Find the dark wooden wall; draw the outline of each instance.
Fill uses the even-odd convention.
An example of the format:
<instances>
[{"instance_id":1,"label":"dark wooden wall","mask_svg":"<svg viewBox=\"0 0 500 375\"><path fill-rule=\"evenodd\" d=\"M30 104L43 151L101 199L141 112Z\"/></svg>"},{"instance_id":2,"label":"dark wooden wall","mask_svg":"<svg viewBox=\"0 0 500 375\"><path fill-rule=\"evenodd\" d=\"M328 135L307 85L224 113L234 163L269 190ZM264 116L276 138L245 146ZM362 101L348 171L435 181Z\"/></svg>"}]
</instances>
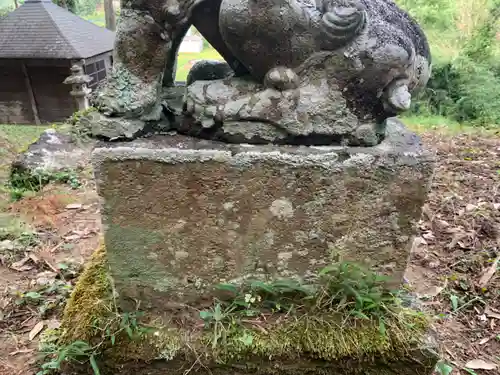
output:
<instances>
[{"instance_id":1,"label":"dark wooden wall","mask_svg":"<svg viewBox=\"0 0 500 375\"><path fill-rule=\"evenodd\" d=\"M5 124L14 124L18 123L23 124L35 124L35 119L31 108L30 99L26 87L21 65L4 65L0 64L0 123Z\"/></svg>"},{"instance_id":2,"label":"dark wooden wall","mask_svg":"<svg viewBox=\"0 0 500 375\"><path fill-rule=\"evenodd\" d=\"M70 74L69 66L63 67L55 67L47 66L43 67L27 66L27 70L31 81L41 123L48 122L58 122L63 121L69 117L77 110L74 99L70 94L71 89L71 85L66 85L62 83Z\"/></svg>"},{"instance_id":3,"label":"dark wooden wall","mask_svg":"<svg viewBox=\"0 0 500 375\"><path fill-rule=\"evenodd\" d=\"M32 87L39 118L42 123L50 123L63 121L76 111L76 104L70 95L71 87L63 84L64 79L70 75L70 61L17 60L0 62L0 123L21 124L35 124L35 119L25 78L23 73L22 64L26 64L26 70Z\"/></svg>"}]
</instances>

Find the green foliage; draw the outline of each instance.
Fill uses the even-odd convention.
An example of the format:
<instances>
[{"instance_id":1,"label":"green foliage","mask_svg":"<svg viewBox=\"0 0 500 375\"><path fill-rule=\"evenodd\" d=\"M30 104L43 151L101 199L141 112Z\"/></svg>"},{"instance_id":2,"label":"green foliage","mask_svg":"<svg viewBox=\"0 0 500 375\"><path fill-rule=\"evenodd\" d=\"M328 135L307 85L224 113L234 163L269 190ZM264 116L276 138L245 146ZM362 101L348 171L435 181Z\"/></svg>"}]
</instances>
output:
<instances>
[{"instance_id":1,"label":"green foliage","mask_svg":"<svg viewBox=\"0 0 500 375\"><path fill-rule=\"evenodd\" d=\"M216 285L215 289L221 291L229 293L229 297L222 301L218 300L212 309L200 311L200 318L205 322L205 326L210 327L213 331L212 346L214 349L220 341L226 342L227 331L227 326L231 326L240 324L242 320L259 316L263 311L278 312L291 312L296 304L302 303L305 299L313 296L314 290L313 285L305 286L294 280L280 280L268 283L255 280L242 287L231 284L222 284Z\"/></svg>"},{"instance_id":2,"label":"green foliage","mask_svg":"<svg viewBox=\"0 0 500 375\"><path fill-rule=\"evenodd\" d=\"M52 0L53 3L70 11L80 16L86 16L95 13L97 6L102 3L102 0ZM0 17L4 16L14 9L15 5L14 0L4 0L0 2ZM19 0L17 4L21 5L25 2L23 0Z\"/></svg>"},{"instance_id":3,"label":"green foliage","mask_svg":"<svg viewBox=\"0 0 500 375\"><path fill-rule=\"evenodd\" d=\"M4 17L11 11L12 11L12 8L8 7L4 8L0 8L0 19Z\"/></svg>"},{"instance_id":4,"label":"green foliage","mask_svg":"<svg viewBox=\"0 0 500 375\"><path fill-rule=\"evenodd\" d=\"M36 375L47 375L57 373L62 370L62 366L66 363L77 363L81 364L88 363L92 369L94 375L101 375L97 360L104 349L115 345L117 337L125 335L131 340L138 340L144 335L150 332L150 329L139 324L137 319L142 315L140 312L130 313L120 313L116 312L109 317L104 325L97 321L93 328L100 332L96 341L91 344L85 341L78 340L67 344L58 343L58 338L49 340L41 345L40 351L42 358L39 371Z\"/></svg>"},{"instance_id":5,"label":"green foliage","mask_svg":"<svg viewBox=\"0 0 500 375\"><path fill-rule=\"evenodd\" d=\"M241 325L246 319L259 317L264 314L284 313L297 315L317 312L321 314L331 312L350 318L377 322L380 334L385 337L386 331L386 317L392 314L395 308L401 306L399 293L388 290L388 279L370 270L349 262L342 262L333 264L324 268L307 283L285 279L272 282L254 281L248 281L245 285L221 284L216 286L216 290L228 293L224 298L216 299L214 306L210 309L200 311L200 318L205 322L205 326L213 332L211 344L213 349L220 343L226 343L227 333L232 331L232 327Z\"/></svg>"},{"instance_id":6,"label":"green foliage","mask_svg":"<svg viewBox=\"0 0 500 375\"><path fill-rule=\"evenodd\" d=\"M41 370L35 375L48 375L57 373L61 370L64 363L67 362L75 362L82 363L89 361L91 364L94 371L94 375L100 375L92 348L87 342L81 341L76 341L71 344L55 348L51 347L46 351L41 351L45 358L45 362L40 365Z\"/></svg>"},{"instance_id":7,"label":"green foliage","mask_svg":"<svg viewBox=\"0 0 500 375\"><path fill-rule=\"evenodd\" d=\"M93 107L89 107L88 109L80 111L75 112L67 121L70 125L76 125L82 118L86 116L90 113L98 111L97 110L97 109Z\"/></svg>"},{"instance_id":8,"label":"green foliage","mask_svg":"<svg viewBox=\"0 0 500 375\"><path fill-rule=\"evenodd\" d=\"M79 188L81 185L77 174L73 171L68 171L50 172L43 170L38 170L32 173L14 169L11 173L9 184L11 199L15 201L20 199L28 192L36 192L41 190L46 185L53 182L68 184L70 186L74 189Z\"/></svg>"},{"instance_id":9,"label":"green foliage","mask_svg":"<svg viewBox=\"0 0 500 375\"><path fill-rule=\"evenodd\" d=\"M315 311L317 293L323 287L319 275L311 276L304 280L286 279L275 283L269 280L248 280L241 284L218 284L212 294L216 297L211 307L204 305L200 314L199 305L186 306L181 319L163 320L153 313L140 318L145 333L132 341L125 331L111 339L119 324L115 312L116 296L109 276L104 247L100 247L94 254L78 282L64 313L58 342L60 346L76 341L85 341L94 347L100 342L105 342L94 355L103 373L118 373L123 370L123 364L132 362L147 363L158 361L182 361L187 364L214 363L221 364L253 358L301 358L308 360L342 361L346 357L363 361L368 358L381 357L390 360L411 357L411 349L423 343L429 324L427 316L400 305L396 298L386 321L387 331L382 336L377 320L368 320L345 314L334 306L328 311ZM275 303L285 301L291 308L277 311L264 307L266 299ZM329 280L326 274L322 280ZM87 360L86 368L91 368ZM53 353L55 347L50 343Z\"/></svg>"},{"instance_id":10,"label":"green foliage","mask_svg":"<svg viewBox=\"0 0 500 375\"><path fill-rule=\"evenodd\" d=\"M41 318L46 318L48 314L61 307L64 305L72 290L72 284L63 280L55 280L47 285L42 286L38 289L23 293L19 292L17 293L15 303L19 306L29 306L32 308L37 308Z\"/></svg>"},{"instance_id":11,"label":"green foliage","mask_svg":"<svg viewBox=\"0 0 500 375\"><path fill-rule=\"evenodd\" d=\"M53 0L53 4L54 3L59 6L67 9L73 13L77 14L77 10L78 4L77 6L78 0Z\"/></svg>"},{"instance_id":12,"label":"green foliage","mask_svg":"<svg viewBox=\"0 0 500 375\"><path fill-rule=\"evenodd\" d=\"M474 30L472 37L466 43L462 50L462 54L478 64L486 64L490 63L493 56L493 46L496 41L496 35L498 31L498 20L500 16L500 0L496 0L492 5L486 20Z\"/></svg>"},{"instance_id":13,"label":"green foliage","mask_svg":"<svg viewBox=\"0 0 500 375\"><path fill-rule=\"evenodd\" d=\"M76 11L76 13L80 16L87 16L95 13L97 5L101 4L103 0L77 0Z\"/></svg>"},{"instance_id":14,"label":"green foliage","mask_svg":"<svg viewBox=\"0 0 500 375\"><path fill-rule=\"evenodd\" d=\"M397 3L424 26L431 26L436 29L441 30L447 30L453 27L454 16L456 12L456 5L454 1L444 0L398 0Z\"/></svg>"},{"instance_id":15,"label":"green foliage","mask_svg":"<svg viewBox=\"0 0 500 375\"><path fill-rule=\"evenodd\" d=\"M77 111L67 120L63 126L64 130L68 130L72 140L78 144L83 144L90 141L92 139L92 135L91 130L89 126L89 121L80 121L84 119L92 113L97 111L97 108L91 107L86 110L82 111Z\"/></svg>"},{"instance_id":16,"label":"green foliage","mask_svg":"<svg viewBox=\"0 0 500 375\"><path fill-rule=\"evenodd\" d=\"M54 3L80 16L86 16L92 14L96 11L96 7L103 1L101 0L53 0Z\"/></svg>"},{"instance_id":17,"label":"green foliage","mask_svg":"<svg viewBox=\"0 0 500 375\"><path fill-rule=\"evenodd\" d=\"M454 121L471 123L475 125L486 126L500 123L500 75L485 63L476 62L466 57L459 57L452 62L434 66L432 79L413 106L413 114L428 114L446 116Z\"/></svg>"},{"instance_id":18,"label":"green foliage","mask_svg":"<svg viewBox=\"0 0 500 375\"><path fill-rule=\"evenodd\" d=\"M36 234L30 229L28 225L21 221L16 218L4 214L0 214L0 241L7 240L15 241L19 241L23 246L31 246L37 244L38 240Z\"/></svg>"},{"instance_id":19,"label":"green foliage","mask_svg":"<svg viewBox=\"0 0 500 375\"><path fill-rule=\"evenodd\" d=\"M386 330L385 323L385 317L398 301L398 293L388 290L387 286L389 281L386 277L381 276L354 263L344 262L339 264L334 264L323 269L320 273L322 287L319 294L316 298L316 307L321 311L329 309L331 310L342 311L348 315L367 320L374 319L378 320L380 332L383 336Z\"/></svg>"},{"instance_id":20,"label":"green foliage","mask_svg":"<svg viewBox=\"0 0 500 375\"><path fill-rule=\"evenodd\" d=\"M494 48L496 43L496 36L498 28L498 19L500 15L500 2L496 1L491 7L488 16L485 21L478 25L472 34L471 38L465 42L458 56L452 60L434 62L433 73L426 89L417 97L412 106L412 113L420 115L432 115L445 116L454 121L472 124L478 126L490 126L494 124L500 124L500 70L494 58Z\"/></svg>"},{"instance_id":21,"label":"green foliage","mask_svg":"<svg viewBox=\"0 0 500 375\"><path fill-rule=\"evenodd\" d=\"M453 370L453 367L449 365L449 364L443 361L439 361L436 366L436 370L435 371L440 375L450 375Z\"/></svg>"}]
</instances>

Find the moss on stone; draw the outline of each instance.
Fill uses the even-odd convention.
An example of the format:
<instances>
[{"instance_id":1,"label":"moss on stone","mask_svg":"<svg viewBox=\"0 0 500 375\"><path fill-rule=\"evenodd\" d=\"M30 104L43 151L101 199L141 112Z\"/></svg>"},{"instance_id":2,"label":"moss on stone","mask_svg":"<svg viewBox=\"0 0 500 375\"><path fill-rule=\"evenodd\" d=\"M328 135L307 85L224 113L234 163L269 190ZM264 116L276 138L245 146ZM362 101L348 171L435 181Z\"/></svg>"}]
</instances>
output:
<instances>
[{"instance_id":1,"label":"moss on stone","mask_svg":"<svg viewBox=\"0 0 500 375\"><path fill-rule=\"evenodd\" d=\"M80 277L70 298L67 303L63 316L61 327L62 331L61 341L67 343L78 340L89 341L95 333L95 328L98 323L106 319L113 310L111 309L112 303L111 283L108 274L105 249L102 243L94 253Z\"/></svg>"},{"instance_id":2,"label":"moss on stone","mask_svg":"<svg viewBox=\"0 0 500 375\"><path fill-rule=\"evenodd\" d=\"M135 340L131 340L123 334L115 345L107 348L105 355L114 362L121 363L129 361L143 361L148 362L156 360L172 360L183 350L182 346L183 342L180 330L173 328L159 328L150 333L144 334Z\"/></svg>"},{"instance_id":3,"label":"moss on stone","mask_svg":"<svg viewBox=\"0 0 500 375\"><path fill-rule=\"evenodd\" d=\"M414 352L427 347L425 341L429 323L426 316L409 309L400 308L385 318L386 334L381 336L378 322L351 318L335 313L283 317L259 327L249 324L236 323L223 327L224 334L214 342L214 332L209 329L203 330L154 324L156 317L146 316L148 327L156 327L132 340L122 331L114 340L103 344L100 359L106 368L122 368L128 364L148 363L161 361L165 367L176 373L179 363L195 364L202 358L203 365L214 369L220 366L239 367L243 362L245 369L251 369L254 364L256 373L273 373L273 367L284 365L282 372L291 373L286 367L299 362L309 369L319 367L315 374L321 373L321 368L335 363L338 368L345 366L349 374L372 374L370 368L379 362L412 363L422 360L413 358ZM107 324L106 319L117 315L112 309L112 291L106 263L106 250L101 246L94 254L80 278L65 310L62 325L63 330L62 344L78 340L96 342L94 335L102 341L102 332L93 328L98 323L101 327ZM352 370L352 361L364 371ZM376 374L393 374L392 370L382 370ZM425 361L425 368L434 366L432 360Z\"/></svg>"},{"instance_id":4,"label":"moss on stone","mask_svg":"<svg viewBox=\"0 0 500 375\"><path fill-rule=\"evenodd\" d=\"M362 358L366 356L379 355L387 357L399 357L407 355L409 348L418 346L423 335L427 329L427 320L422 316L404 312L404 321L392 320L387 320L390 326L386 334L381 335L378 323L358 321L354 324L353 320L342 321L346 318L335 314L327 314L323 316L311 316L305 315L296 319L291 318L279 324L269 327L264 331L246 328L238 329L231 333L223 345L217 345L213 353L214 358L219 362L228 362L232 360L242 360L249 355L270 358L274 357L292 359L306 356L313 358L331 361L346 357L353 358ZM253 337L251 345L246 342L245 337ZM207 334L205 338L211 339L213 335Z\"/></svg>"}]
</instances>

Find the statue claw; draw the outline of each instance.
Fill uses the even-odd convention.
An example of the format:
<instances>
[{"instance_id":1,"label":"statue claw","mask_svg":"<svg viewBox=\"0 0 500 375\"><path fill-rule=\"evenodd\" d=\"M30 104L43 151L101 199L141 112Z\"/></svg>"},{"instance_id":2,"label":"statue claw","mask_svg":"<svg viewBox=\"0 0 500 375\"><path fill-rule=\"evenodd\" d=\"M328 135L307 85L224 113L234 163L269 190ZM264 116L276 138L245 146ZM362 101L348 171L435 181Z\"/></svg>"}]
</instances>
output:
<instances>
[{"instance_id":1,"label":"statue claw","mask_svg":"<svg viewBox=\"0 0 500 375\"><path fill-rule=\"evenodd\" d=\"M287 90L296 89L299 87L299 78L297 74L291 69L283 67L277 67L270 70L266 75L264 81L264 85L269 88L275 89L279 91L283 91Z\"/></svg>"}]
</instances>

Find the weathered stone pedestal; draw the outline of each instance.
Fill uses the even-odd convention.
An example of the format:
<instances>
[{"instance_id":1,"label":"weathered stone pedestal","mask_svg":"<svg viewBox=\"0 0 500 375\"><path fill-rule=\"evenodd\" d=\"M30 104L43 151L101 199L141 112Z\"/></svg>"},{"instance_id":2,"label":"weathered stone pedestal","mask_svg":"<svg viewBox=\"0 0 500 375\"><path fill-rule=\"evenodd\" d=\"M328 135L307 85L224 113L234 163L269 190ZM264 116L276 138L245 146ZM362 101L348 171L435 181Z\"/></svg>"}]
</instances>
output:
<instances>
[{"instance_id":1,"label":"weathered stone pedestal","mask_svg":"<svg viewBox=\"0 0 500 375\"><path fill-rule=\"evenodd\" d=\"M377 318L357 320L332 306L294 314L262 311L251 318L230 318L233 311L223 303L204 329L200 311L217 311L218 300L214 300L214 285L222 283L243 284L247 279L270 281L296 279L307 285L325 267L343 259L368 265L400 282L409 256L411 239L425 199L433 168L433 155L422 148L417 137L408 131L397 121L391 120L387 128L386 140L376 147L364 148L230 145L176 135L145 138L128 143L102 143L94 150L93 160L99 193L103 201L102 211L106 245L97 251L84 272L65 311L62 341L66 343L76 340L98 342L103 351L98 362L102 372L108 374L184 374L188 371L199 374L255 374L410 375L431 374L436 362L436 344L428 333L427 319L419 313L399 305L384 318L384 333ZM107 339L92 328L97 322L108 330L116 324L117 305L125 312L144 311L150 331L136 340L130 340L119 327L115 343L101 344Z\"/></svg>"},{"instance_id":2,"label":"weathered stone pedestal","mask_svg":"<svg viewBox=\"0 0 500 375\"><path fill-rule=\"evenodd\" d=\"M391 122L386 140L378 146L370 148L267 146L230 145L178 136L157 136L128 143L103 144L94 151L93 158L99 193L103 199L103 220L105 227L105 240L109 263L116 287L122 299L140 301L142 308L155 307L159 312L177 302L187 303L202 296L215 284L223 282L236 282L248 277L305 278L334 261L341 259L368 264L400 281L407 264L414 227L420 216L433 166L432 156L422 149L416 137L409 133L396 122Z\"/></svg>"}]
</instances>

